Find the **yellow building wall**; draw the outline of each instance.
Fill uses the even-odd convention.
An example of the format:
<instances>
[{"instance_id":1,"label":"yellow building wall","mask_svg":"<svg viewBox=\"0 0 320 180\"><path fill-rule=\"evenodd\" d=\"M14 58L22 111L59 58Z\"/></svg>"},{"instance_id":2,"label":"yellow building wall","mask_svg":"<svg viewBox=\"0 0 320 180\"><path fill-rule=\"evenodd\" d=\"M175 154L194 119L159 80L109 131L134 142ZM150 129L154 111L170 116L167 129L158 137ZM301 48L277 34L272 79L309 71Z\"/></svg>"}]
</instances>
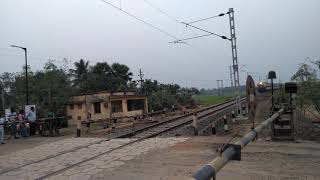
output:
<instances>
[{"instance_id":1,"label":"yellow building wall","mask_svg":"<svg viewBox=\"0 0 320 180\"><path fill-rule=\"evenodd\" d=\"M72 116L72 120L75 121L79 120L79 116L80 117L81 121L86 121L88 113L92 114L91 115L91 120L101 120L108 119L110 118L111 102L110 97L111 93L98 93L100 94L89 95L75 96L70 98L72 102L73 101L78 103L77 104L73 104L74 108L70 110L70 105L67 106L67 114L68 116ZM147 98L145 97L131 97L127 98L120 98L112 99L112 101L121 100L122 102L122 112L111 113L113 117L121 117L139 115L143 114L148 112L148 105ZM143 99L144 101L144 111L142 110L128 111L128 105L127 103L128 99L132 100L137 99ZM100 105L101 113L95 113L94 110L94 103L100 103ZM123 93L122 94L118 93L112 93L113 97L117 95L121 96ZM82 106L82 108L79 108L78 105ZM127 93L126 95L132 95L128 93Z\"/></svg>"}]
</instances>

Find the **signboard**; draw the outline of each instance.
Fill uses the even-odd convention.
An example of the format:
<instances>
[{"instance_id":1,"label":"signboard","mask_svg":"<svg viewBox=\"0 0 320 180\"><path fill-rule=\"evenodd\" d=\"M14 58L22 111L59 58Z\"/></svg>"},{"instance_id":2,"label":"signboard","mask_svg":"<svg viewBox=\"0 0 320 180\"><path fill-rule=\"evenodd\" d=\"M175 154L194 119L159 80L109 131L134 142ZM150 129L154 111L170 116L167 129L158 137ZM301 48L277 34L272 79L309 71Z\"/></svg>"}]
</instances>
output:
<instances>
[{"instance_id":1,"label":"signboard","mask_svg":"<svg viewBox=\"0 0 320 180\"><path fill-rule=\"evenodd\" d=\"M246 83L246 92L247 100L248 114L248 118L253 124L254 125L256 110L256 93L255 84L253 78L249 75L248 75Z\"/></svg>"}]
</instances>

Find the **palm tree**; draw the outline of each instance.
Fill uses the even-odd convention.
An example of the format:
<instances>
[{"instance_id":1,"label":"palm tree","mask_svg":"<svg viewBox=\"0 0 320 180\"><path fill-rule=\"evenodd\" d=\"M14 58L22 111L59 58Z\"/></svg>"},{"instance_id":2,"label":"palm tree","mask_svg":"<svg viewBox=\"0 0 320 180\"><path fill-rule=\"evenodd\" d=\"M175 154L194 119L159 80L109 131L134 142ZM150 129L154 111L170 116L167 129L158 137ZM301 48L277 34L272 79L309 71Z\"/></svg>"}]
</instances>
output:
<instances>
[{"instance_id":1,"label":"palm tree","mask_svg":"<svg viewBox=\"0 0 320 180\"><path fill-rule=\"evenodd\" d=\"M128 81L131 81L132 79L133 74L128 70L130 70L129 67L123 64L115 63L113 63L111 67L111 71L113 78L112 77L114 86L112 89L115 90L126 90L128 85L127 86Z\"/></svg>"},{"instance_id":2,"label":"palm tree","mask_svg":"<svg viewBox=\"0 0 320 180\"><path fill-rule=\"evenodd\" d=\"M85 85L87 81L88 71L89 73L89 61L85 61L82 59L79 60L81 61L74 63L75 69L71 69L71 74L73 78L73 85L78 91L82 92L86 91Z\"/></svg>"}]
</instances>

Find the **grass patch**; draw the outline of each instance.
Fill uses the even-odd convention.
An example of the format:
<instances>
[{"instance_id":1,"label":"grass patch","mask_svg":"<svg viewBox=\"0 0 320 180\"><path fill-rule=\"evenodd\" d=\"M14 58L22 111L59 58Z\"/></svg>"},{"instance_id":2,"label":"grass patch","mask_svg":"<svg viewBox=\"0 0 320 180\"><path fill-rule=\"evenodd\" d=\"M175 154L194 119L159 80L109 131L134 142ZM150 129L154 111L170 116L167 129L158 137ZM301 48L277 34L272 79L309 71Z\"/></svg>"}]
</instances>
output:
<instances>
[{"instance_id":1,"label":"grass patch","mask_svg":"<svg viewBox=\"0 0 320 180\"><path fill-rule=\"evenodd\" d=\"M198 96L193 96L193 98L197 103L205 105L209 105L221 103L228 100L232 98L232 96L221 96L205 95L196 95Z\"/></svg>"}]
</instances>

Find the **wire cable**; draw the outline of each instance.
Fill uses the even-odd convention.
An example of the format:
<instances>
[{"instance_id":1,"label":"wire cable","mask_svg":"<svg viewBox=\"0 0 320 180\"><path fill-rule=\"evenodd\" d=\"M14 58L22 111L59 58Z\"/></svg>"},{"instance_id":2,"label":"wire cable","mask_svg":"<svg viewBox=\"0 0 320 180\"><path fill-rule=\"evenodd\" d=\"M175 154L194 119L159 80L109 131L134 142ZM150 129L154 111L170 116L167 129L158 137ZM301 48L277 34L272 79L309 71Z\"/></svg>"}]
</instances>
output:
<instances>
[{"instance_id":1,"label":"wire cable","mask_svg":"<svg viewBox=\"0 0 320 180\"><path fill-rule=\"evenodd\" d=\"M116 6L111 3L104 0L99 0L118 10L135 19L138 21L139 21L150 27L151 27L156 30L174 39L179 40L177 39L180 39L175 36L169 33L154 25L142 19L141 19L134 15Z\"/></svg>"},{"instance_id":2,"label":"wire cable","mask_svg":"<svg viewBox=\"0 0 320 180\"><path fill-rule=\"evenodd\" d=\"M148 4L148 5L162 14L166 16L170 19L178 23L182 23L174 17L170 15L153 4L146 0L143 0L144 2Z\"/></svg>"},{"instance_id":3,"label":"wire cable","mask_svg":"<svg viewBox=\"0 0 320 180\"><path fill-rule=\"evenodd\" d=\"M187 23L181 22L187 26L189 26L193 28L197 29L210 34L217 36L223 39L232 40L230 39L225 36L220 35L206 30L195 26L191 25Z\"/></svg>"},{"instance_id":4,"label":"wire cable","mask_svg":"<svg viewBox=\"0 0 320 180\"><path fill-rule=\"evenodd\" d=\"M188 40L195 39L199 38L214 35L212 34L204 34L206 35L201 35L188 38L182 39L177 40L169 42L170 43L182 43L184 41Z\"/></svg>"},{"instance_id":5,"label":"wire cable","mask_svg":"<svg viewBox=\"0 0 320 180\"><path fill-rule=\"evenodd\" d=\"M203 21L215 18L224 16L225 15L230 13L228 12L226 13L222 13L218 15L214 16L213 16L206 18L201 19L187 23L187 24L191 24Z\"/></svg>"}]
</instances>

